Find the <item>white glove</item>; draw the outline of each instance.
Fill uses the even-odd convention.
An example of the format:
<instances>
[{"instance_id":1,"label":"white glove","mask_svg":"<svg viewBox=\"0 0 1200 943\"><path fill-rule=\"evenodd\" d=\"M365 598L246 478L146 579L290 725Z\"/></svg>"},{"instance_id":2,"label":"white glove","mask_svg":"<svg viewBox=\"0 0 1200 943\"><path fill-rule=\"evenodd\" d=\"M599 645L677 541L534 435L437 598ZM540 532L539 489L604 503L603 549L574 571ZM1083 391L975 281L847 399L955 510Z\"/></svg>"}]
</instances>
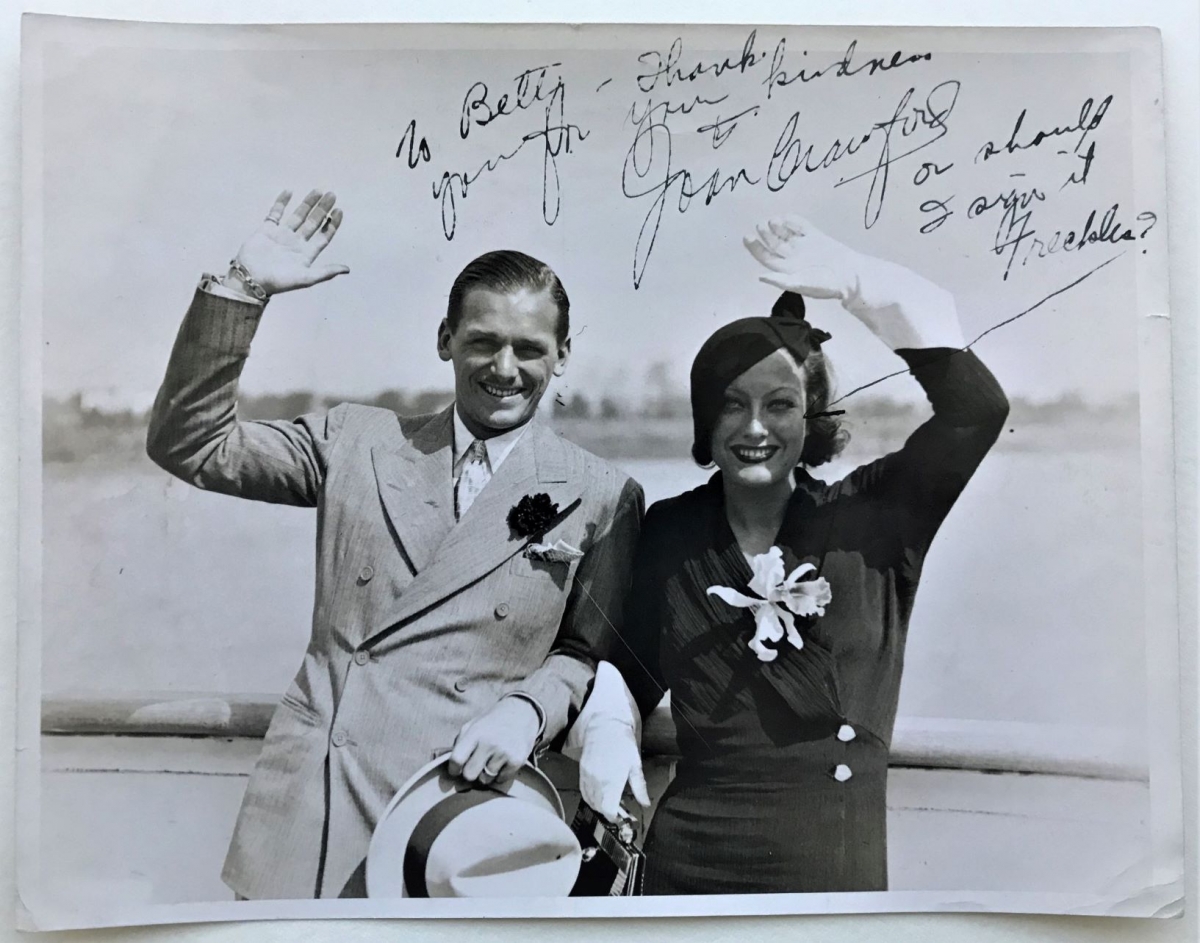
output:
<instances>
[{"instance_id":1,"label":"white glove","mask_svg":"<svg viewBox=\"0 0 1200 943\"><path fill-rule=\"evenodd\" d=\"M612 823L630 816L620 806L627 783L636 799L644 808L651 805L642 768L640 744L640 711L620 672L610 663L601 661L598 665L592 690L579 716L569 732L563 750L566 755L578 758L580 766L580 787L582 800Z\"/></svg>"},{"instance_id":2,"label":"white glove","mask_svg":"<svg viewBox=\"0 0 1200 943\"><path fill-rule=\"evenodd\" d=\"M961 348L965 345L952 294L898 264L860 254L827 235L799 216L786 216L757 227L757 235L742 240L754 258L774 274L759 277L765 283L815 299L836 299L891 349L946 347Z\"/></svg>"},{"instance_id":3,"label":"white glove","mask_svg":"<svg viewBox=\"0 0 1200 943\"><path fill-rule=\"evenodd\" d=\"M647 808L650 804L642 766L640 745L632 727L620 721L598 719L590 723L584 735L584 742L580 761L580 790L583 801L613 824L631 816L620 805L627 783L637 803Z\"/></svg>"}]
</instances>

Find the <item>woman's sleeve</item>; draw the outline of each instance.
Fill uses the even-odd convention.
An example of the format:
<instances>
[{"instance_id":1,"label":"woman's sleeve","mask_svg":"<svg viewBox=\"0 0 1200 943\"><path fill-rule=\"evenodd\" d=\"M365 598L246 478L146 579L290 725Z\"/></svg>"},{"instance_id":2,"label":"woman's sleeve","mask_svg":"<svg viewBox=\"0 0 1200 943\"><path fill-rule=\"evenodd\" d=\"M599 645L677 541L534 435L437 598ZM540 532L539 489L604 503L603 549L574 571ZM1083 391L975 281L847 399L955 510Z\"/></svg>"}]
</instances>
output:
<instances>
[{"instance_id":1,"label":"woman's sleeve","mask_svg":"<svg viewBox=\"0 0 1200 943\"><path fill-rule=\"evenodd\" d=\"M972 351L947 348L897 350L927 394L934 415L914 432L900 450L857 470L849 477L853 490L886 502L895 513L906 547L922 553L928 548L939 527L985 455L996 442L1009 412L1008 400L993 375Z\"/></svg>"},{"instance_id":2,"label":"woman's sleeve","mask_svg":"<svg viewBox=\"0 0 1200 943\"><path fill-rule=\"evenodd\" d=\"M661 612L665 588L662 581L662 509L652 506L646 515L635 555L631 583L625 606L622 627L611 648L608 659L621 673L644 719L658 704L666 692L659 659L662 628Z\"/></svg>"}]
</instances>

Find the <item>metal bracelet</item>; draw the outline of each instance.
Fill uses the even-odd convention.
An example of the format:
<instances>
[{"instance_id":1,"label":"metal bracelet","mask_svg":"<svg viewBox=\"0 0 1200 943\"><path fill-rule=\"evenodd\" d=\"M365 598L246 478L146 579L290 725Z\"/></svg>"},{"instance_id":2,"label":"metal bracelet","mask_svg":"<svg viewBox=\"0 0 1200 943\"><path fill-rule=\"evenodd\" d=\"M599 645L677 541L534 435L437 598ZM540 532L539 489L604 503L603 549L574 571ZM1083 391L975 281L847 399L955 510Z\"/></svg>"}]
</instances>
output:
<instances>
[{"instance_id":1,"label":"metal bracelet","mask_svg":"<svg viewBox=\"0 0 1200 943\"><path fill-rule=\"evenodd\" d=\"M256 281L250 276L246 268L242 265L238 259L235 258L230 261L230 270L240 278L249 294L259 301L266 302L269 296L268 292Z\"/></svg>"}]
</instances>

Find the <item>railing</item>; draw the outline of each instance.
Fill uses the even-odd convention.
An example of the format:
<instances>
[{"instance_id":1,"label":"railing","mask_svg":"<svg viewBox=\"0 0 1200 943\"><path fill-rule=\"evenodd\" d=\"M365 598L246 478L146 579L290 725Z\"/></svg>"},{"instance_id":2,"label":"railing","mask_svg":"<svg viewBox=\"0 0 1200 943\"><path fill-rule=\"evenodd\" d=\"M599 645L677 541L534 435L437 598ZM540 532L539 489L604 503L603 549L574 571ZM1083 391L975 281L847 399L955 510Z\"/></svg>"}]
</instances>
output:
<instances>
[{"instance_id":1,"label":"railing","mask_svg":"<svg viewBox=\"0 0 1200 943\"><path fill-rule=\"evenodd\" d=\"M893 737L890 764L894 767L958 769L988 772L1034 773L1131 781L1148 780L1147 766L1134 728L1076 727L1009 722L899 718ZM44 735L63 736L107 735L212 738L263 738L279 699L266 695L173 694L156 696L106 697L91 695L49 697L43 700L41 729ZM668 707L661 706L646 720L642 750L647 757L668 759L676 754L675 733Z\"/></svg>"}]
</instances>

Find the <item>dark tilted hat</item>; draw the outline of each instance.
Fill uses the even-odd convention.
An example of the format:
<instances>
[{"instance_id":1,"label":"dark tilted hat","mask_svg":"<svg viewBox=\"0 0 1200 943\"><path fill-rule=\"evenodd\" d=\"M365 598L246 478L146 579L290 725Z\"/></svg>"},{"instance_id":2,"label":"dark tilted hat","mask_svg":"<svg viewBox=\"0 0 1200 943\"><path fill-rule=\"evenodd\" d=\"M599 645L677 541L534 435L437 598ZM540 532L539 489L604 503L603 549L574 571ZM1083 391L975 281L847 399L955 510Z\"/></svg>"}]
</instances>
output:
<instances>
[{"instance_id":1,"label":"dark tilted hat","mask_svg":"<svg viewBox=\"0 0 1200 943\"><path fill-rule=\"evenodd\" d=\"M690 377L694 433L693 454L702 465L711 462L711 433L723 404L726 390L737 377L776 351L785 348L800 365L832 335L813 327L805 320L805 304L802 295L785 291L775 303L769 317L750 317L737 320L723 326L706 341L693 362Z\"/></svg>"}]
</instances>

